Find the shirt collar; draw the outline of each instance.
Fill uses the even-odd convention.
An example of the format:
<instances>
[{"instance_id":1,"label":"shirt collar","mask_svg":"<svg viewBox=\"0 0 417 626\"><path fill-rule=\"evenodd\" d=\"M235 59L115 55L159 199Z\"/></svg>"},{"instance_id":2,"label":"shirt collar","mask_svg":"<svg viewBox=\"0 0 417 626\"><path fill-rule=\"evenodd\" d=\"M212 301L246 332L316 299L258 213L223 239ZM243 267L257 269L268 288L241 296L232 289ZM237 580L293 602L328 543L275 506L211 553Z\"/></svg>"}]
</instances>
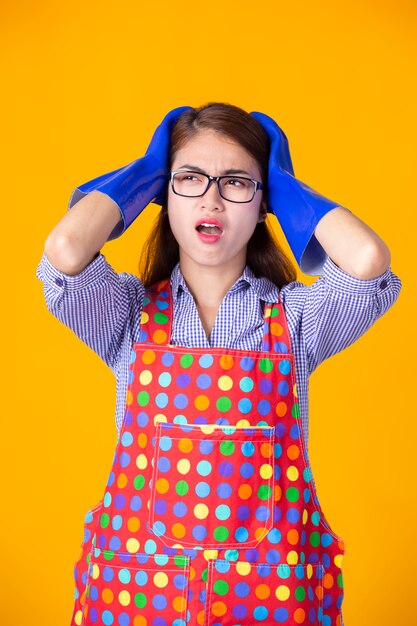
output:
<instances>
[{"instance_id":1,"label":"shirt collar","mask_svg":"<svg viewBox=\"0 0 417 626\"><path fill-rule=\"evenodd\" d=\"M251 287L262 301L266 302L279 302L279 288L267 278L263 277L257 278L250 268L247 264L241 275L231 287L228 293L233 293ZM180 266L178 261L172 272L170 282L174 301L177 299L179 291L181 290L191 295L181 271Z\"/></svg>"}]
</instances>

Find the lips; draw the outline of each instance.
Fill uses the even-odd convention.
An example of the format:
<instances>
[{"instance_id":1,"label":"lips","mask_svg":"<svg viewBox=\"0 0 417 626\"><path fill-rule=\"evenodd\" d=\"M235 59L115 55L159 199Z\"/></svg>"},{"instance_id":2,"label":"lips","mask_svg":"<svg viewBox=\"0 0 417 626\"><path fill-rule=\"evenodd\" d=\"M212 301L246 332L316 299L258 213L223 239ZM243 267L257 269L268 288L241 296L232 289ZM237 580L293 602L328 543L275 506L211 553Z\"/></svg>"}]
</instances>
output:
<instances>
[{"instance_id":1,"label":"lips","mask_svg":"<svg viewBox=\"0 0 417 626\"><path fill-rule=\"evenodd\" d=\"M202 233L219 235L223 233L224 227L222 223L218 220L214 218L202 218L196 223L195 227L198 232Z\"/></svg>"}]
</instances>

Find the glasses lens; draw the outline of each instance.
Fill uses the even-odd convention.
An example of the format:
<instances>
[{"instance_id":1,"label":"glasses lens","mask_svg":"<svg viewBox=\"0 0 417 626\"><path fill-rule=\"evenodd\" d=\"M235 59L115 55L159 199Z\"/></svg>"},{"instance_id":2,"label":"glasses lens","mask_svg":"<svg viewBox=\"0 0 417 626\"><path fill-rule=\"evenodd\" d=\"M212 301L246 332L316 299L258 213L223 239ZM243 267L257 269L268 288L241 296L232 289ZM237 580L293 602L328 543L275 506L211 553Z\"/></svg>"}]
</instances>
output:
<instances>
[{"instance_id":1,"label":"glasses lens","mask_svg":"<svg viewBox=\"0 0 417 626\"><path fill-rule=\"evenodd\" d=\"M199 196L204 193L209 179L203 174L195 172L178 172L173 177L173 186L175 192L181 195L193 197L194 196Z\"/></svg>"},{"instance_id":2,"label":"glasses lens","mask_svg":"<svg viewBox=\"0 0 417 626\"><path fill-rule=\"evenodd\" d=\"M251 180L240 177L231 177L223 177L220 181L221 194L224 199L234 202L248 202L252 200L255 192L255 185ZM209 180L207 176L198 172L185 172L176 172L173 177L173 186L175 193L185 196L194 197L203 195L207 188Z\"/></svg>"},{"instance_id":3,"label":"glasses lens","mask_svg":"<svg viewBox=\"0 0 417 626\"><path fill-rule=\"evenodd\" d=\"M235 177L229 177L225 178L222 178L220 182L223 197L228 200L236 202L249 202L253 197L255 189L255 185L252 181L245 178Z\"/></svg>"}]
</instances>

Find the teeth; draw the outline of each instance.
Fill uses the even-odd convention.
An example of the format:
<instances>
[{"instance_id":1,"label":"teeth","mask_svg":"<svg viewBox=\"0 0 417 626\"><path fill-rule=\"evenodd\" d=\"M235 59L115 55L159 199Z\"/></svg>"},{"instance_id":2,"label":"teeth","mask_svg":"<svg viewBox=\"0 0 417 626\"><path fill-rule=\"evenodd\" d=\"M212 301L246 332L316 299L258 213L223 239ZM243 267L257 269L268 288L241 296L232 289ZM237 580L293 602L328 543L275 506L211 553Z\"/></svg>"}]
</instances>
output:
<instances>
[{"instance_id":1,"label":"teeth","mask_svg":"<svg viewBox=\"0 0 417 626\"><path fill-rule=\"evenodd\" d=\"M220 235L224 232L223 231L220 227L214 224L204 222L199 224L196 228L198 232L207 234L212 235Z\"/></svg>"}]
</instances>

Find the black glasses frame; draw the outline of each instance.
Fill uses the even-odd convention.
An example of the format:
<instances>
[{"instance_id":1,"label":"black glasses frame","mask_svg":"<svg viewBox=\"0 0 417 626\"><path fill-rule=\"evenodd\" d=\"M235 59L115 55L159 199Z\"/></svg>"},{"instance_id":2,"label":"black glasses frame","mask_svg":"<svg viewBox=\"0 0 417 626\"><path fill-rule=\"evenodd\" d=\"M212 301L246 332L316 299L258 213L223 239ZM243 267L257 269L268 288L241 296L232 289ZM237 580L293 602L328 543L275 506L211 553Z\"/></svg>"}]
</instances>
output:
<instances>
[{"instance_id":1,"label":"black glasses frame","mask_svg":"<svg viewBox=\"0 0 417 626\"><path fill-rule=\"evenodd\" d=\"M175 194L184 197L200 197L204 195L213 181L217 183L218 190L221 197L228 202L241 203L248 203L252 201L257 191L264 189L263 183L246 177L240 176L233 177L232 175L225 175L214 177L216 176L209 175L202 172L187 170L177 170L175 171L171 171L169 175L172 189ZM220 184L221 179L234 178L246 180L252 182L254 186L252 197L248 200L244 201L231 200L223 196ZM178 193L174 188L174 176L178 173L198 174L207 178L207 185L203 193L190 196L190 195Z\"/></svg>"}]
</instances>

